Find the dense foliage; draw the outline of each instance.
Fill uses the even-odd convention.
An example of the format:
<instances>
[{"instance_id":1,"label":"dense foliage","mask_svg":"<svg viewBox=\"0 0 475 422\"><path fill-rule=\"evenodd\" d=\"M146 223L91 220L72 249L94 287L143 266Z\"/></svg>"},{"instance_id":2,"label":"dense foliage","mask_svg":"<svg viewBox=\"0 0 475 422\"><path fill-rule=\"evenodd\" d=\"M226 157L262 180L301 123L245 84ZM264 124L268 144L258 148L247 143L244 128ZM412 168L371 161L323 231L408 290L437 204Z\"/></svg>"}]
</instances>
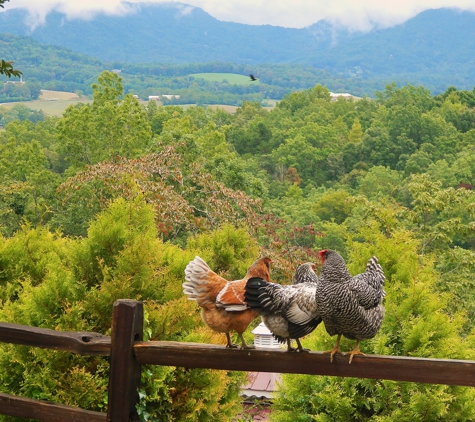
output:
<instances>
[{"instance_id":1,"label":"dense foliage","mask_svg":"<svg viewBox=\"0 0 475 422\"><path fill-rule=\"evenodd\" d=\"M337 249L345 256L352 273L360 272L373 254L378 256L387 278L386 315L380 334L360 346L367 353L445 358L475 359L475 309L473 272L475 268L475 195L475 93L451 88L436 97L423 87L389 85L373 99L331 101L328 89L320 85L288 95L270 112L254 102L244 102L234 115L204 107L158 107L154 101L143 108L131 94L126 95L119 75L105 71L92 86L93 102L68 108L61 118L12 119L0 133L0 286L0 320L64 330L86 330L109 334L112 305L117 297L144 300L146 315L146 338L224 343L224 336L212 332L202 324L196 304L185 300L181 286L185 264L197 254L224 276L237 279L258 255L270 255L274 261L272 275L275 282L288 282L297 263L315 259L317 250L326 247ZM370 420L469 421L475 419L474 389L382 381L287 375L273 410L274 421L307 420L331 421ZM65 353L6 345L0 345L0 391L101 410L105 407L108 361L102 358L75 357ZM219 371L150 367L143 373L139 414L143 420L232 420L239 410L239 389L244 375ZM334 341L321 327L302 342L315 350L329 349Z\"/></svg>"}]
</instances>

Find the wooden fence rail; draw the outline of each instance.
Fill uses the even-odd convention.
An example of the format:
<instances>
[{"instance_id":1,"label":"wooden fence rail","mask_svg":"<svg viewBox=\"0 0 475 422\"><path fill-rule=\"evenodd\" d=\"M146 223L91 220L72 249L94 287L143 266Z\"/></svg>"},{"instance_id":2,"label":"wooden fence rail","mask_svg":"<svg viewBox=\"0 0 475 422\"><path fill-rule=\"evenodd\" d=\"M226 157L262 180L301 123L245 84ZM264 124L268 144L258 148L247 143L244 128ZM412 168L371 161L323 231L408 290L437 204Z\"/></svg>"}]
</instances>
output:
<instances>
[{"instance_id":1,"label":"wooden fence rail","mask_svg":"<svg viewBox=\"0 0 475 422\"><path fill-rule=\"evenodd\" d=\"M180 366L190 368L203 368L260 372L288 373L381 379L451 385L458 385L475 387L475 361L470 361L369 355L365 356L355 356L352 364L348 363L349 358L340 354L336 355L331 364L329 355L321 352L299 353L289 353L285 350L265 349L241 350L194 343L164 342L145 342L136 344L134 348L136 357L140 364L148 364L168 366Z\"/></svg>"},{"instance_id":2,"label":"wooden fence rail","mask_svg":"<svg viewBox=\"0 0 475 422\"><path fill-rule=\"evenodd\" d=\"M327 353L313 352L301 354L287 352L283 350L260 349L252 350L227 349L223 346L190 343L157 341L143 342L143 308L141 303L133 300L119 300L114 303L111 337L89 332L63 332L0 322L0 342L18 344L67 351L83 355L110 356L110 366L107 414L33 399L18 397L0 393L0 414L34 419L47 422L127 422L137 420L136 406L142 364L231 370L305 374L382 379L475 387L475 361L379 356L374 355L356 356L351 365L346 356L336 355L332 364Z\"/></svg>"},{"instance_id":3,"label":"wooden fence rail","mask_svg":"<svg viewBox=\"0 0 475 422\"><path fill-rule=\"evenodd\" d=\"M0 414L16 417L25 418L30 418L41 421L56 422L63 422L67 421L74 422L107 422L107 415L104 413L85 410L69 406L52 403L44 401L12 396L7 394L0 393Z\"/></svg>"},{"instance_id":4,"label":"wooden fence rail","mask_svg":"<svg viewBox=\"0 0 475 422\"><path fill-rule=\"evenodd\" d=\"M91 355L106 356L110 355L111 345L111 337L96 333L90 332L62 332L49 329L40 328L8 323L0 323L0 342L58 350L68 351L80 355Z\"/></svg>"}]
</instances>

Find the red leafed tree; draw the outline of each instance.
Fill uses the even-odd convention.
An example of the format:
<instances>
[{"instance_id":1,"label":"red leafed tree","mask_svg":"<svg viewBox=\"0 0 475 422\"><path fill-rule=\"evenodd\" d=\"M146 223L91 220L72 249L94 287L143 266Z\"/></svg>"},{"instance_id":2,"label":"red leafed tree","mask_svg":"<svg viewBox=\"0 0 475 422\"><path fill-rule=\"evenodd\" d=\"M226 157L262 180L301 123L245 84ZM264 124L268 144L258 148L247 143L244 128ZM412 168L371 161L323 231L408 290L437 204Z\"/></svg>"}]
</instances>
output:
<instances>
[{"instance_id":1,"label":"red leafed tree","mask_svg":"<svg viewBox=\"0 0 475 422\"><path fill-rule=\"evenodd\" d=\"M293 275L296 267L305 262L310 261L320 265L320 259L317 251L314 247L316 237L325 235L318 231L311 224L301 227L295 226L280 218L268 213L260 217L260 224L258 232L260 244L263 246L263 253L273 259L273 278L279 280L288 281Z\"/></svg>"},{"instance_id":2,"label":"red leafed tree","mask_svg":"<svg viewBox=\"0 0 475 422\"><path fill-rule=\"evenodd\" d=\"M64 196L64 202L70 200L74 194L74 200L78 199L77 195L85 186L83 200L98 203L104 208L113 199L120 196L129 199L140 195L156 208L156 222L160 233L164 239L176 238L184 231L191 232L215 228L225 223L231 223L236 226L245 225L252 231L257 229L261 207L261 201L252 198L240 191L235 191L218 182L209 174L204 172L198 164L186 164L174 146L164 146L161 152L147 155L136 159L125 159L118 156L114 162L107 161L92 165L81 171L61 185L59 190Z\"/></svg>"},{"instance_id":3,"label":"red leafed tree","mask_svg":"<svg viewBox=\"0 0 475 422\"><path fill-rule=\"evenodd\" d=\"M297 227L271 214L263 214L261 200L252 198L243 192L230 189L207 173L196 163L186 163L182 155L177 151L181 146L176 144L162 147L160 152L133 159L117 157L114 162L107 161L88 166L60 186L59 191L64 197L63 202L81 201L103 209L115 198L122 197L130 200L140 195L155 207L157 228L163 240L179 241L187 238L190 234L219 228L228 222L236 227L242 226L246 227L250 235L257 238L261 247L261 254L273 258L273 277L275 281L289 281L297 265L306 261L319 262L317 253L313 248L316 236L322 236L311 226Z\"/></svg>"}]
</instances>

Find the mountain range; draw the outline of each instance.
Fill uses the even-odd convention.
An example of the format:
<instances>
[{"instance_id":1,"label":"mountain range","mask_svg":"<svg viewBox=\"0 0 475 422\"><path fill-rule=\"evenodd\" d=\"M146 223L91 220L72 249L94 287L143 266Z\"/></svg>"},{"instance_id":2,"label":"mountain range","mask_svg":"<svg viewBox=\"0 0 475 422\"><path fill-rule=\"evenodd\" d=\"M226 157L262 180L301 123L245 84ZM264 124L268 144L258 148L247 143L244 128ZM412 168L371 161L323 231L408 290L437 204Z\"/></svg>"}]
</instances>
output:
<instances>
[{"instance_id":1,"label":"mountain range","mask_svg":"<svg viewBox=\"0 0 475 422\"><path fill-rule=\"evenodd\" d=\"M180 3L129 3L130 13L123 16L99 14L89 20L77 19L68 20L66 15L56 12L49 13L44 24L32 26L27 10L18 8L0 12L0 59L14 60L28 81L41 83L42 88L89 92L90 85L103 69L121 69L132 89L145 95L156 88L159 79L161 85L177 90L190 85L187 75L203 72L226 72L258 75L261 84L253 87L250 92L261 92L265 98L279 98L290 90L306 89L320 82L338 91L349 90L356 95L373 95L376 90L382 90L388 83L421 85L438 94L451 86L472 90L475 85L475 13L446 8L427 10L400 25L368 32L354 32L324 20L302 29L288 28L266 25L249 25L219 21L199 8ZM202 92L224 88L199 86Z\"/></svg>"},{"instance_id":2,"label":"mountain range","mask_svg":"<svg viewBox=\"0 0 475 422\"><path fill-rule=\"evenodd\" d=\"M98 14L90 20L68 20L64 14L52 11L47 17L45 23L32 28L27 10L19 8L0 13L0 32L28 36L42 43L60 46L107 61L151 63L182 63L220 61L240 63L301 63L323 68L384 73L418 72L422 70L464 66L468 64L475 65L475 13L449 9L435 9L426 11L400 25L385 29L375 29L367 33L353 32L323 20L303 29L288 28L266 25L250 25L219 21L197 7L174 2L170 3L139 3L129 4L130 13L123 15Z\"/></svg>"}]
</instances>

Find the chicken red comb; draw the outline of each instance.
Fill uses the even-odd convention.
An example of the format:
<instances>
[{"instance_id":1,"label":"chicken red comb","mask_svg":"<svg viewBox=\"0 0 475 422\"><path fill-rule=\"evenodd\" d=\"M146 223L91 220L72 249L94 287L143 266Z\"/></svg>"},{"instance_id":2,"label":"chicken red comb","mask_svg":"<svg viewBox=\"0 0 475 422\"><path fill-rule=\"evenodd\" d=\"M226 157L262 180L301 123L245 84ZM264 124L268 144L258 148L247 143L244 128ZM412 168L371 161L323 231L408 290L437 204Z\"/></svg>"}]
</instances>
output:
<instances>
[{"instance_id":1,"label":"chicken red comb","mask_svg":"<svg viewBox=\"0 0 475 422\"><path fill-rule=\"evenodd\" d=\"M322 250L317 253L322 257L327 251L326 249Z\"/></svg>"}]
</instances>

